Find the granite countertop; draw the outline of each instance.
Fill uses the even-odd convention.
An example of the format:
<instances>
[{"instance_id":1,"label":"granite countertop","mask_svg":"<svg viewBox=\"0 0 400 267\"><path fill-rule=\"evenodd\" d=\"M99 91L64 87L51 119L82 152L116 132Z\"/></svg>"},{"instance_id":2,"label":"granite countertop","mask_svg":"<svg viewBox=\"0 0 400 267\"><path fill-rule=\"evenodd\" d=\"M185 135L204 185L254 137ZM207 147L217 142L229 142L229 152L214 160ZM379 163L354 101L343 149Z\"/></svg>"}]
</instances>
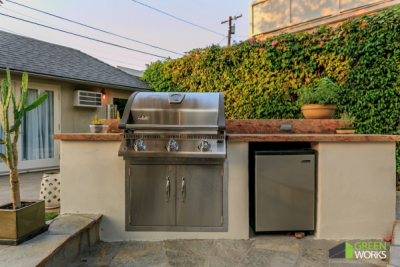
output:
<instances>
[{"instance_id":1,"label":"granite countertop","mask_svg":"<svg viewBox=\"0 0 400 267\"><path fill-rule=\"evenodd\" d=\"M69 133L65 134L54 134L54 139L56 140L69 141L121 141L122 139L122 134L120 133L103 133L105 134L99 133Z\"/></svg>"},{"instance_id":2,"label":"granite countertop","mask_svg":"<svg viewBox=\"0 0 400 267\"><path fill-rule=\"evenodd\" d=\"M226 120L226 133L228 141L249 142L387 142L400 141L400 135L389 135L337 134L335 132L335 128L339 126L339 120L330 120L324 119L322 120ZM122 140L122 133L116 133L119 121L113 120L109 127L109 133L102 134L78 133L54 134L54 140L73 141L118 141ZM293 132L284 133L280 132L279 127L281 123L292 123L293 127Z\"/></svg>"},{"instance_id":3,"label":"granite countertop","mask_svg":"<svg viewBox=\"0 0 400 267\"><path fill-rule=\"evenodd\" d=\"M249 142L383 142L400 141L400 136L396 135L375 135L353 134L227 134L228 138L228 141Z\"/></svg>"},{"instance_id":4,"label":"granite countertop","mask_svg":"<svg viewBox=\"0 0 400 267\"><path fill-rule=\"evenodd\" d=\"M228 141L247 142L385 142L400 141L400 136L396 135L374 135L352 134L257 134L227 134ZM79 133L75 134L54 134L54 140L71 141L122 141L122 134L118 133L95 134L87 133Z\"/></svg>"}]
</instances>

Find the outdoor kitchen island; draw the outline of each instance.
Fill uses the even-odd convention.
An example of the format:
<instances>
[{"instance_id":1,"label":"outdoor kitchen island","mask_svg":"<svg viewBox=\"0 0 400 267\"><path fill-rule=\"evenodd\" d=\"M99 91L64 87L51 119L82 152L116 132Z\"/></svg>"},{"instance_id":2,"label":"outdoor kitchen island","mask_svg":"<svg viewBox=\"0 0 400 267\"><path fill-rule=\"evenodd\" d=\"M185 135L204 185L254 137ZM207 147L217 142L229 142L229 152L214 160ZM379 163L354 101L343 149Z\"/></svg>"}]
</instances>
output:
<instances>
[{"instance_id":1,"label":"outdoor kitchen island","mask_svg":"<svg viewBox=\"0 0 400 267\"><path fill-rule=\"evenodd\" d=\"M400 140L400 136L376 135L340 135L333 133L338 124L338 120L226 120L227 151L226 174L228 179L227 196L228 207L226 219L227 231L206 232L162 231L126 231L125 203L125 162L117 154L122 138L122 134L56 134L55 139L61 140L61 154L60 163L62 184L61 195L61 213L103 214L100 236L102 241L141 240L185 239L249 239L249 147L258 145L266 147L270 144L286 145L306 143L317 152L315 238L328 239L380 239L386 236L390 236L395 218L395 204L396 200L395 183L396 166L395 157L395 142ZM293 130L289 133L281 133L278 126L282 123L292 123ZM281 188L282 194L288 188Z\"/></svg>"}]
</instances>

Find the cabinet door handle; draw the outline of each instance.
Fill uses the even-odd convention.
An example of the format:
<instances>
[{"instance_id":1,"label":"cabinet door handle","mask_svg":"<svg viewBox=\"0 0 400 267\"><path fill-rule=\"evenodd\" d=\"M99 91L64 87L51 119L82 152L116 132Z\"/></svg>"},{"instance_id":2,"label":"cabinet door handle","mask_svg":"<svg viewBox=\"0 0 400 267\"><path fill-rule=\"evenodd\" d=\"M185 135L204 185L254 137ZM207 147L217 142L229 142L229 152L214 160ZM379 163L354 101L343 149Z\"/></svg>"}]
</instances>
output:
<instances>
[{"instance_id":1,"label":"cabinet door handle","mask_svg":"<svg viewBox=\"0 0 400 267\"><path fill-rule=\"evenodd\" d=\"M186 198L186 188L185 177L183 177L182 180L182 188L181 190L182 202L185 202Z\"/></svg>"},{"instance_id":2,"label":"cabinet door handle","mask_svg":"<svg viewBox=\"0 0 400 267\"><path fill-rule=\"evenodd\" d=\"M166 186L166 202L169 202L170 196L170 177L167 177Z\"/></svg>"}]
</instances>

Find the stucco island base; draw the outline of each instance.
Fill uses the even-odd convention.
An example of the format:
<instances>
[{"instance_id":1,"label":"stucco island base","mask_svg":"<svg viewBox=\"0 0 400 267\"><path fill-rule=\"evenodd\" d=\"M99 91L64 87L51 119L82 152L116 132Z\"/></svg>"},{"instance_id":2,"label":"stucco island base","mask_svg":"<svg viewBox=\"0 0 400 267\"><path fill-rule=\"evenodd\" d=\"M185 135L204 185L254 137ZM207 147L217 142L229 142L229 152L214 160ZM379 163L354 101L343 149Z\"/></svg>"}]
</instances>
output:
<instances>
[{"instance_id":1,"label":"stucco island base","mask_svg":"<svg viewBox=\"0 0 400 267\"><path fill-rule=\"evenodd\" d=\"M60 164L62 184L61 195L61 213L75 213L104 214L100 227L100 240L109 242L116 241L139 240L191 239L249 239L248 206L248 143L235 142L228 144L228 156L227 160L229 164L228 171L228 232L125 232L125 164L122 158L118 156L120 141L61 141L61 160Z\"/></svg>"},{"instance_id":2,"label":"stucco island base","mask_svg":"<svg viewBox=\"0 0 400 267\"><path fill-rule=\"evenodd\" d=\"M227 146L228 158L228 232L125 232L125 169L123 159L117 156L120 141L61 141L61 177L63 186L61 192L61 213L75 213L104 214L100 227L100 239L106 241L185 239L249 239L248 204L248 142L228 142ZM386 236L390 236L395 215L395 142L319 142L312 145L318 152L316 226L316 237L323 239L380 239Z\"/></svg>"},{"instance_id":3,"label":"stucco island base","mask_svg":"<svg viewBox=\"0 0 400 267\"><path fill-rule=\"evenodd\" d=\"M318 151L317 175L317 186L316 237L323 239L381 239L386 236L391 236L395 214L396 197L395 184L396 169L395 154L395 142L322 142L313 144L312 148Z\"/></svg>"}]
</instances>

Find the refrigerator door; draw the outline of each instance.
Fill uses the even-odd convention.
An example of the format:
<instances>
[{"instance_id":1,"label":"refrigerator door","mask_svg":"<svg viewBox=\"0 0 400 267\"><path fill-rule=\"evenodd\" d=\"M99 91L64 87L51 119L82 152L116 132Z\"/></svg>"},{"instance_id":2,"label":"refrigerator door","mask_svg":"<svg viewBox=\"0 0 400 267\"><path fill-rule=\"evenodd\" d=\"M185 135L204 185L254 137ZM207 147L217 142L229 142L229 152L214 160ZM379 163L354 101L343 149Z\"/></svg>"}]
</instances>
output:
<instances>
[{"instance_id":1,"label":"refrigerator door","mask_svg":"<svg viewBox=\"0 0 400 267\"><path fill-rule=\"evenodd\" d=\"M315 192L315 155L310 154L306 155L255 155L255 194L256 216L255 231L296 231L301 230L306 231L310 231L314 230Z\"/></svg>"}]
</instances>

